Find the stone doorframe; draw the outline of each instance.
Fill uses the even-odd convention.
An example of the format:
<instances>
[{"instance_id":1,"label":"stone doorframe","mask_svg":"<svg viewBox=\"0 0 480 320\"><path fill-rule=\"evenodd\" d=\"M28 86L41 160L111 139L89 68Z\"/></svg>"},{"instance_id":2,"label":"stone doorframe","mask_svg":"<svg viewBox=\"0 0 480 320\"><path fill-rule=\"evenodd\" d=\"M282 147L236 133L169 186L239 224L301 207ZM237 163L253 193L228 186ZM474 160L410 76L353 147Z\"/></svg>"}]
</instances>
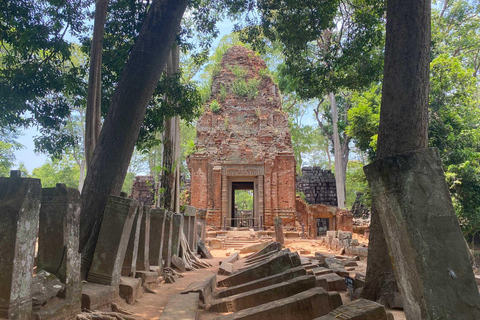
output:
<instances>
[{"instance_id":1,"label":"stone doorframe","mask_svg":"<svg viewBox=\"0 0 480 320\"><path fill-rule=\"evenodd\" d=\"M264 164L227 164L222 166L221 175L222 173L222 192L221 194L222 198L221 202L222 206L221 215L221 220L222 228L225 228L225 217L230 218L232 215L232 182L237 182L242 181L254 183L254 227L263 227L265 218L264 213Z\"/></svg>"}]
</instances>

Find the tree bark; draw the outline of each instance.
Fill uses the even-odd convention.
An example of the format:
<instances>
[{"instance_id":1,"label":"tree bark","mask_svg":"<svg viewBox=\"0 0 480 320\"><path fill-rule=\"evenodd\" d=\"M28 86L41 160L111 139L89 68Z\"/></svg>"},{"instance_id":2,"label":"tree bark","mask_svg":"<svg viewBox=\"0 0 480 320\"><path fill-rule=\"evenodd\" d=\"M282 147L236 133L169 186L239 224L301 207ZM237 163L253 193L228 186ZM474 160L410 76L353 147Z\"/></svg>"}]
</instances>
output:
<instances>
[{"instance_id":1,"label":"tree bark","mask_svg":"<svg viewBox=\"0 0 480 320\"><path fill-rule=\"evenodd\" d=\"M388 0L387 5L387 17L385 59L377 153L379 158L425 148L428 142L428 102L429 80L430 42L430 20L431 4L429 0ZM373 207L372 214L366 284L361 296L371 300L386 300L393 290L399 290L393 285L394 274L378 213Z\"/></svg>"},{"instance_id":2,"label":"tree bark","mask_svg":"<svg viewBox=\"0 0 480 320\"><path fill-rule=\"evenodd\" d=\"M174 212L180 212L179 203L179 158L180 152L179 121L179 117L173 117L165 121L165 127L163 143L163 158L162 162L163 172L160 187L161 193L159 196L160 202L160 206ZM179 48L175 47L172 51L167 64L166 73L171 76L179 72Z\"/></svg>"},{"instance_id":3,"label":"tree bark","mask_svg":"<svg viewBox=\"0 0 480 320\"><path fill-rule=\"evenodd\" d=\"M109 0L96 0L94 27L90 57L89 77L88 82L87 101L85 125L85 146L84 144L86 166L87 170L91 161L101 128L101 79L102 57L103 43L105 22L108 9Z\"/></svg>"},{"instance_id":4,"label":"tree bark","mask_svg":"<svg viewBox=\"0 0 480 320\"><path fill-rule=\"evenodd\" d=\"M82 194L80 241L80 251L82 255L82 277L86 276L92 260L108 195L119 195L147 108L164 67L178 31L182 17L188 4L188 0L154 0L151 5L116 89L88 170Z\"/></svg>"},{"instance_id":5,"label":"tree bark","mask_svg":"<svg viewBox=\"0 0 480 320\"><path fill-rule=\"evenodd\" d=\"M341 208L345 208L345 180L346 176L345 172L346 168L346 163L344 164L345 161L342 152L342 148L339 135L338 128L338 110L336 101L334 93L329 93L328 97L330 102L332 116L333 132L334 157L335 171L336 186L337 196L337 206Z\"/></svg>"}]
</instances>

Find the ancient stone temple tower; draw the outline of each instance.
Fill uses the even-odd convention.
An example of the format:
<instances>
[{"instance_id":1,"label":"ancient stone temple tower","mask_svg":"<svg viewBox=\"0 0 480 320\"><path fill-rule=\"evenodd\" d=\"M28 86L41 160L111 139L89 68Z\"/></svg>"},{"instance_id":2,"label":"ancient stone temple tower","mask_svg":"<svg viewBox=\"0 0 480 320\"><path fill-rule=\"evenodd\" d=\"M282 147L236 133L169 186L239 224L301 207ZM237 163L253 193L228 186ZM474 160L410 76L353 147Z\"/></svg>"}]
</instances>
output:
<instances>
[{"instance_id":1,"label":"ancient stone temple tower","mask_svg":"<svg viewBox=\"0 0 480 320\"><path fill-rule=\"evenodd\" d=\"M294 226L295 214L295 163L290 133L287 124L287 116L282 110L280 94L278 88L267 73L265 62L252 51L240 46L234 46L225 53L218 73L214 75L210 100L206 107L206 112L200 118L197 125L196 153L190 156L188 162L191 175L191 206L207 209L207 223L215 227L235 226L235 190L253 190L253 214L247 223L251 226L260 227L273 225L273 218L278 215L286 226Z\"/></svg>"}]
</instances>

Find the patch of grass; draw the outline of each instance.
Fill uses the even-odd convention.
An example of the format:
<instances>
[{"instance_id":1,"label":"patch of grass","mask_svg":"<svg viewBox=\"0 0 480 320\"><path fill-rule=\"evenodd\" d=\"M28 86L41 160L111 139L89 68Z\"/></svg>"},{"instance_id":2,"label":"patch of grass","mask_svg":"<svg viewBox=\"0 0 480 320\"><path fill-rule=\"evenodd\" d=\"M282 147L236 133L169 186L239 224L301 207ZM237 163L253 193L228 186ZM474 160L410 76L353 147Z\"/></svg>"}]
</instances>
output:
<instances>
[{"instance_id":1,"label":"patch of grass","mask_svg":"<svg viewBox=\"0 0 480 320\"><path fill-rule=\"evenodd\" d=\"M220 90L219 97L221 102L224 102L226 100L227 94L226 89L224 85L221 85Z\"/></svg>"},{"instance_id":2,"label":"patch of grass","mask_svg":"<svg viewBox=\"0 0 480 320\"><path fill-rule=\"evenodd\" d=\"M236 63L234 66L228 66L228 67L234 74L237 78L242 78L242 79L246 77L248 73L248 69L237 65Z\"/></svg>"},{"instance_id":3,"label":"patch of grass","mask_svg":"<svg viewBox=\"0 0 480 320\"><path fill-rule=\"evenodd\" d=\"M232 86L232 90L237 96L250 98L249 99L251 100L255 98L258 94L259 90L260 79L251 79L247 81L244 79L237 79L233 82Z\"/></svg>"},{"instance_id":4,"label":"patch of grass","mask_svg":"<svg viewBox=\"0 0 480 320\"><path fill-rule=\"evenodd\" d=\"M220 110L220 106L219 102L215 99L211 101L210 106L210 110L215 113L218 113Z\"/></svg>"}]
</instances>

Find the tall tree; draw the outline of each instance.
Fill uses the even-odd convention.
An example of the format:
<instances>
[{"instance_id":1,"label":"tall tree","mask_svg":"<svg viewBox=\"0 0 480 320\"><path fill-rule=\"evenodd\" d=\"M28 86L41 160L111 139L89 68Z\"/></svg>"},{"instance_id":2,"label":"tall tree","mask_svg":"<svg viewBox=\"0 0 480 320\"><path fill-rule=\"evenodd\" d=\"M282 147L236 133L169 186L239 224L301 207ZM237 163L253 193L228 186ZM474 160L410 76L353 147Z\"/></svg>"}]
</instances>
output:
<instances>
[{"instance_id":1,"label":"tall tree","mask_svg":"<svg viewBox=\"0 0 480 320\"><path fill-rule=\"evenodd\" d=\"M151 98L165 65L180 26L180 22L188 4L187 0L174 1L170 0L154 0L151 4L146 17L116 89L96 147L87 174L82 192L80 243L80 251L82 255L82 276L86 277L91 263L103 216L103 212L109 194L119 195L135 145L141 127Z\"/></svg>"},{"instance_id":2,"label":"tall tree","mask_svg":"<svg viewBox=\"0 0 480 320\"><path fill-rule=\"evenodd\" d=\"M379 158L425 148L428 144L428 105L430 45L430 0L388 0L387 5L387 17L384 72L377 153ZM394 291L398 290L379 215L374 205L372 211L366 283L361 296L371 300L387 302Z\"/></svg>"},{"instance_id":3,"label":"tall tree","mask_svg":"<svg viewBox=\"0 0 480 320\"><path fill-rule=\"evenodd\" d=\"M338 206L345 207L345 181L349 150L348 144L349 138L341 139L339 135L338 95L344 91L357 90L368 85L380 77L382 62L383 26L384 1L358 0L319 2L267 1L259 2L260 21L255 25L251 23L244 32L249 40L263 33L268 39L281 42L284 46L283 50L285 61L282 73L294 80L295 90L304 99L329 99L332 124L331 140L334 145Z\"/></svg>"},{"instance_id":4,"label":"tall tree","mask_svg":"<svg viewBox=\"0 0 480 320\"><path fill-rule=\"evenodd\" d=\"M159 202L160 207L169 209L173 212L179 212L180 206L179 198L180 194L180 165L179 161L180 153L180 120L178 116L165 119L165 129L163 133L162 156L162 172L160 181ZM179 71L180 53L179 48L177 45L172 51L167 62L166 72L167 76L175 76Z\"/></svg>"},{"instance_id":5,"label":"tall tree","mask_svg":"<svg viewBox=\"0 0 480 320\"><path fill-rule=\"evenodd\" d=\"M103 42L105 26L105 22L107 14L109 0L97 0L95 7L95 15L93 36L90 55L90 61L88 85L85 124L85 156L86 166L88 169L101 128L101 81L102 59Z\"/></svg>"}]
</instances>

